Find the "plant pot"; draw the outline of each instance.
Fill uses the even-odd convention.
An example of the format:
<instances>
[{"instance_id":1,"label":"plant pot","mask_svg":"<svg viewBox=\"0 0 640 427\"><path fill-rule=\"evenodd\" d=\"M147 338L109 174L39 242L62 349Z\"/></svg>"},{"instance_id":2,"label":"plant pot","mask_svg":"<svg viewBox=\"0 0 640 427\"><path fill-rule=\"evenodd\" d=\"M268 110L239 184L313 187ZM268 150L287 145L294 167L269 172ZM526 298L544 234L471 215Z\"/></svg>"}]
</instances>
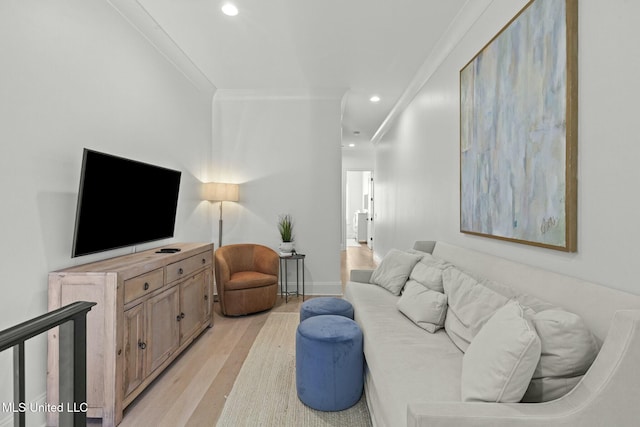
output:
<instances>
[{"instance_id":1,"label":"plant pot","mask_svg":"<svg viewBox=\"0 0 640 427\"><path fill-rule=\"evenodd\" d=\"M279 245L279 250L284 253L290 253L293 251L294 247L294 242L281 242Z\"/></svg>"}]
</instances>

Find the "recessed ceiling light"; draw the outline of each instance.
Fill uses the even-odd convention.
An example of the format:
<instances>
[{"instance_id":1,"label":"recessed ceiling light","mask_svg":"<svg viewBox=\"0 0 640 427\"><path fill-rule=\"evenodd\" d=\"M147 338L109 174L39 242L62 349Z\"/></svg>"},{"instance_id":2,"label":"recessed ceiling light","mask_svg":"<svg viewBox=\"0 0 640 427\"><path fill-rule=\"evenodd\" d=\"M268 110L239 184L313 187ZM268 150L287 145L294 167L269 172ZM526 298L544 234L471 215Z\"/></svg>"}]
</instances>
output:
<instances>
[{"instance_id":1,"label":"recessed ceiling light","mask_svg":"<svg viewBox=\"0 0 640 427\"><path fill-rule=\"evenodd\" d=\"M354 135L359 135L360 133L360 131L356 131L358 130L354 131L353 132Z\"/></svg>"},{"instance_id":2,"label":"recessed ceiling light","mask_svg":"<svg viewBox=\"0 0 640 427\"><path fill-rule=\"evenodd\" d=\"M355 148L355 144L354 143L350 143L348 146L353 148L354 146Z\"/></svg>"},{"instance_id":3,"label":"recessed ceiling light","mask_svg":"<svg viewBox=\"0 0 640 427\"><path fill-rule=\"evenodd\" d=\"M222 7L221 9L224 14L228 16L234 16L238 15L238 9L234 4L230 3L225 3Z\"/></svg>"},{"instance_id":4,"label":"recessed ceiling light","mask_svg":"<svg viewBox=\"0 0 640 427\"><path fill-rule=\"evenodd\" d=\"M371 102L376 103L380 101L382 99L379 96L375 95L370 98L370 100Z\"/></svg>"}]
</instances>

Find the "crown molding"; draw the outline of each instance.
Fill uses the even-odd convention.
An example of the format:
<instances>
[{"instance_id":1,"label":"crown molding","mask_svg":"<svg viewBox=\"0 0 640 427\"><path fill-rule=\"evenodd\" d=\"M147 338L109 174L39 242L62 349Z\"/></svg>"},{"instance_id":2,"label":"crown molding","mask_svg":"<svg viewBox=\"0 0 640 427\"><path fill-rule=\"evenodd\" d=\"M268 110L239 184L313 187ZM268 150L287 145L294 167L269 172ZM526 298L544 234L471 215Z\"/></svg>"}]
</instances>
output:
<instances>
[{"instance_id":1,"label":"crown molding","mask_svg":"<svg viewBox=\"0 0 640 427\"><path fill-rule=\"evenodd\" d=\"M192 60L164 30L161 26L148 12L138 0L106 0L110 5L133 27L191 83L196 88L212 97L217 89L215 86Z\"/></svg>"},{"instance_id":2,"label":"crown molding","mask_svg":"<svg viewBox=\"0 0 640 427\"><path fill-rule=\"evenodd\" d=\"M311 99L318 100L342 100L348 88L306 89L284 88L278 89L270 88L268 89L218 89L215 94L215 99L224 100L243 100L247 99L260 100L307 100Z\"/></svg>"},{"instance_id":3,"label":"crown molding","mask_svg":"<svg viewBox=\"0 0 640 427\"><path fill-rule=\"evenodd\" d=\"M441 37L410 83L391 110L371 139L374 144L379 142L390 129L401 114L410 104L422 88L426 84L463 38L483 14L494 0L468 0Z\"/></svg>"}]
</instances>

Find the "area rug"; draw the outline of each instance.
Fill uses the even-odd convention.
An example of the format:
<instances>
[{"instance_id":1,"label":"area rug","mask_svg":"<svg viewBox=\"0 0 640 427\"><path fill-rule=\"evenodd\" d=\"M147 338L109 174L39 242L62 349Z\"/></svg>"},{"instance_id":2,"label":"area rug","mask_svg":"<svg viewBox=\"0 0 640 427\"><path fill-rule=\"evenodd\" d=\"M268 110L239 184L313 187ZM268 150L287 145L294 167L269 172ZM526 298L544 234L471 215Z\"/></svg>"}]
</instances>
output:
<instances>
[{"instance_id":1,"label":"area rug","mask_svg":"<svg viewBox=\"0 0 640 427\"><path fill-rule=\"evenodd\" d=\"M231 392L227 398L217 426L221 427L256 426L333 426L368 427L372 425L364 396L356 405L346 410L335 412L325 412L313 410L298 400L295 381L295 334L299 319L299 313L279 313L275 312L270 314L266 322L257 337L238 375Z\"/></svg>"}]
</instances>

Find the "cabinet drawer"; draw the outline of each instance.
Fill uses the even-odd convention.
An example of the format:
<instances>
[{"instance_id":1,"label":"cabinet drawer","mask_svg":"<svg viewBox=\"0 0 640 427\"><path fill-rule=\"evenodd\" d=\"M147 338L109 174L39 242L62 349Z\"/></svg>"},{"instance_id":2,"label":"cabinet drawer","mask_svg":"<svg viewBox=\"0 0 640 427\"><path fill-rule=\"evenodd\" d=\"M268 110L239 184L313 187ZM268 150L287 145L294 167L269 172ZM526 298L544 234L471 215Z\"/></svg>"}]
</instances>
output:
<instances>
[{"instance_id":1,"label":"cabinet drawer","mask_svg":"<svg viewBox=\"0 0 640 427\"><path fill-rule=\"evenodd\" d=\"M167 283L169 283L184 277L188 277L192 273L206 265L211 264L212 260L212 253L208 251L190 257L166 266Z\"/></svg>"},{"instance_id":2,"label":"cabinet drawer","mask_svg":"<svg viewBox=\"0 0 640 427\"><path fill-rule=\"evenodd\" d=\"M124 281L124 286L125 304L162 287L164 282L164 276L163 269L161 268Z\"/></svg>"}]
</instances>

